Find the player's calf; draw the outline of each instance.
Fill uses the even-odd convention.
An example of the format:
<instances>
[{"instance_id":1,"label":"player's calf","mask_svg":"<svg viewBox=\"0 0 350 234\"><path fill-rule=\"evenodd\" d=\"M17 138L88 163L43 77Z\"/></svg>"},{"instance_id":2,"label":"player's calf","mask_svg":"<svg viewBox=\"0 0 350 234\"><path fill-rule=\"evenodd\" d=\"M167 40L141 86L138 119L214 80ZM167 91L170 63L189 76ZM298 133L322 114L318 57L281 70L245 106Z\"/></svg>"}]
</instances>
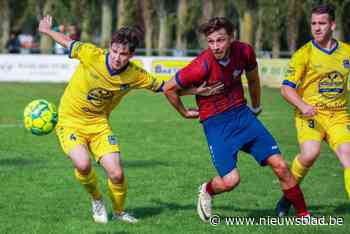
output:
<instances>
[{"instance_id":1,"label":"player's calf","mask_svg":"<svg viewBox=\"0 0 350 234\"><path fill-rule=\"evenodd\" d=\"M299 186L296 182L294 178L288 168L288 166L286 162L280 155L275 155L277 156L270 157L267 162L270 165L277 176L280 182L284 195L285 199L287 199L294 207L296 211L298 216L306 216L310 214L307 210L306 205L303 194ZM285 204L280 204L283 205L287 205Z\"/></svg>"}]
</instances>

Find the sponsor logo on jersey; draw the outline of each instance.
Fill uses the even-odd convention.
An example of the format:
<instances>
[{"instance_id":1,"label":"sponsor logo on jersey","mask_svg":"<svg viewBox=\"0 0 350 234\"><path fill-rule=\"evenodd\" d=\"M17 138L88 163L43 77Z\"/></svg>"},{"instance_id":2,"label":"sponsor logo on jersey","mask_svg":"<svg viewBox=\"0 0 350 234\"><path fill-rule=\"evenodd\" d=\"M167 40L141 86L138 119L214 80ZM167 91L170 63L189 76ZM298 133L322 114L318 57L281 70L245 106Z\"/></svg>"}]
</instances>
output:
<instances>
[{"instance_id":1,"label":"sponsor logo on jersey","mask_svg":"<svg viewBox=\"0 0 350 234\"><path fill-rule=\"evenodd\" d=\"M97 107L102 106L106 101L110 101L112 99L113 95L114 94L110 91L102 88L94 88L88 92L87 99L91 104Z\"/></svg>"},{"instance_id":2,"label":"sponsor logo on jersey","mask_svg":"<svg viewBox=\"0 0 350 234\"><path fill-rule=\"evenodd\" d=\"M343 62L344 69L345 68L349 68L350 66L348 58L347 60L346 58Z\"/></svg>"},{"instance_id":3,"label":"sponsor logo on jersey","mask_svg":"<svg viewBox=\"0 0 350 234\"><path fill-rule=\"evenodd\" d=\"M324 77L319 80L319 92L323 97L331 99L335 99L342 95L344 92L344 84L345 86L344 78L341 73L337 71L334 71L329 73Z\"/></svg>"}]
</instances>

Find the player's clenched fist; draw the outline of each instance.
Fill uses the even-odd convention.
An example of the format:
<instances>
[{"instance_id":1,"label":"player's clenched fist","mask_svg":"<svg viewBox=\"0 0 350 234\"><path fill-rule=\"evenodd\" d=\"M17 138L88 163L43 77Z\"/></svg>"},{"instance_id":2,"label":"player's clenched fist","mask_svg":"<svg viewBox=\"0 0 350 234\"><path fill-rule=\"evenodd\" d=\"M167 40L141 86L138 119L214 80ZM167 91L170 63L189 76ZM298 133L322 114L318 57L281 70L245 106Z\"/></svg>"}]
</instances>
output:
<instances>
[{"instance_id":1,"label":"player's clenched fist","mask_svg":"<svg viewBox=\"0 0 350 234\"><path fill-rule=\"evenodd\" d=\"M184 116L186 118L191 119L195 119L199 117L199 114L198 109L190 108L184 113L183 117Z\"/></svg>"}]
</instances>

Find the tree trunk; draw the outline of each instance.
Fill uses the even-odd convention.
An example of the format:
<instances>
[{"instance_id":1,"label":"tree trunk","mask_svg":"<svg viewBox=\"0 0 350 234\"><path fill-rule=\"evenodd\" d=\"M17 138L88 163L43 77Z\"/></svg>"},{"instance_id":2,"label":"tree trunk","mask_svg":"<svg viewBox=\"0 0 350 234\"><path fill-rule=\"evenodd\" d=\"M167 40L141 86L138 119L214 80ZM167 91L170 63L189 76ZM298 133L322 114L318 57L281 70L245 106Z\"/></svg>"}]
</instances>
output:
<instances>
[{"instance_id":1,"label":"tree trunk","mask_svg":"<svg viewBox=\"0 0 350 234\"><path fill-rule=\"evenodd\" d=\"M137 4L135 0L118 0L117 9L117 26L118 30L119 28L132 25L135 21L135 18L139 17L136 15Z\"/></svg>"},{"instance_id":2,"label":"tree trunk","mask_svg":"<svg viewBox=\"0 0 350 234\"><path fill-rule=\"evenodd\" d=\"M218 17L225 17L226 15L227 4L225 3L228 3L224 0L219 0L214 2L215 15Z\"/></svg>"},{"instance_id":3,"label":"tree trunk","mask_svg":"<svg viewBox=\"0 0 350 234\"><path fill-rule=\"evenodd\" d=\"M297 47L297 42L299 35L299 23L302 15L301 13L302 1L300 0L290 0L288 3L287 24L287 41L290 53L294 53L296 51Z\"/></svg>"},{"instance_id":4,"label":"tree trunk","mask_svg":"<svg viewBox=\"0 0 350 234\"><path fill-rule=\"evenodd\" d=\"M202 3L203 9L203 14L201 19L201 23L203 23L207 21L211 18L213 17L214 13L214 4L213 0L205 0L201 1L204 3Z\"/></svg>"},{"instance_id":5,"label":"tree trunk","mask_svg":"<svg viewBox=\"0 0 350 234\"><path fill-rule=\"evenodd\" d=\"M117 27L118 29L125 25L125 0L118 0L117 3Z\"/></svg>"},{"instance_id":6,"label":"tree trunk","mask_svg":"<svg viewBox=\"0 0 350 234\"><path fill-rule=\"evenodd\" d=\"M160 1L159 10L159 34L158 45L159 55L166 55L166 49L168 48L170 36L169 25L169 17L167 14L165 7L164 1Z\"/></svg>"},{"instance_id":7,"label":"tree trunk","mask_svg":"<svg viewBox=\"0 0 350 234\"><path fill-rule=\"evenodd\" d=\"M52 52L53 44L53 43L52 39L47 36L42 35L40 41L40 49L41 53L48 53ZM47 15L52 15L55 5L55 0L46 0L44 5L43 12L42 10L44 16Z\"/></svg>"},{"instance_id":8,"label":"tree trunk","mask_svg":"<svg viewBox=\"0 0 350 234\"><path fill-rule=\"evenodd\" d=\"M142 11L145 28L145 40L146 56L151 56L152 54L152 47L153 49L152 42L152 38L154 31L154 25L153 21L154 11L154 4L153 0L143 0L145 1L141 1L143 11Z\"/></svg>"},{"instance_id":9,"label":"tree trunk","mask_svg":"<svg viewBox=\"0 0 350 234\"><path fill-rule=\"evenodd\" d=\"M258 22L257 29L255 33L255 50L258 57L258 53L262 51L263 41L263 12L260 8L258 11Z\"/></svg>"},{"instance_id":10,"label":"tree trunk","mask_svg":"<svg viewBox=\"0 0 350 234\"><path fill-rule=\"evenodd\" d=\"M73 4L76 4L76 11L73 12L79 12L79 17L76 18L80 19L79 18L81 19L80 23L81 31L81 41L87 42L91 42L92 40L92 29L91 31L92 25L91 27L92 22L90 14L91 14L91 4L89 0L80 0L79 2L75 1L72 1Z\"/></svg>"},{"instance_id":11,"label":"tree trunk","mask_svg":"<svg viewBox=\"0 0 350 234\"><path fill-rule=\"evenodd\" d=\"M271 37L272 35L272 58L279 58L280 54L280 41L281 33L278 29L277 31L272 32Z\"/></svg>"},{"instance_id":12,"label":"tree trunk","mask_svg":"<svg viewBox=\"0 0 350 234\"><path fill-rule=\"evenodd\" d=\"M176 40L176 49L184 52L187 48L186 29L187 28L186 25L188 22L186 22L188 18L188 0L179 0L177 11Z\"/></svg>"},{"instance_id":13,"label":"tree trunk","mask_svg":"<svg viewBox=\"0 0 350 234\"><path fill-rule=\"evenodd\" d=\"M243 16L240 21L241 29L240 40L249 44L253 44L254 27L253 22L253 14L252 10L248 9L246 9L243 14Z\"/></svg>"},{"instance_id":14,"label":"tree trunk","mask_svg":"<svg viewBox=\"0 0 350 234\"><path fill-rule=\"evenodd\" d=\"M111 1L109 0L103 0L102 3L102 15L101 30L102 28L101 34L101 38L100 45L105 48L109 46L110 38L111 40L112 24L112 12Z\"/></svg>"},{"instance_id":15,"label":"tree trunk","mask_svg":"<svg viewBox=\"0 0 350 234\"><path fill-rule=\"evenodd\" d=\"M0 0L0 14L1 20L0 27L1 31L0 33L1 37L0 42L0 52L5 52L5 50L6 44L9 39L10 29L10 11L11 13L8 0Z\"/></svg>"},{"instance_id":16,"label":"tree trunk","mask_svg":"<svg viewBox=\"0 0 350 234\"><path fill-rule=\"evenodd\" d=\"M214 5L213 0L202 0L202 12L203 12L202 16L200 20L200 24L207 22L208 20L214 16ZM207 45L205 36L202 34L198 34L197 37L199 41L199 44L201 48L205 48L206 46Z\"/></svg>"}]
</instances>

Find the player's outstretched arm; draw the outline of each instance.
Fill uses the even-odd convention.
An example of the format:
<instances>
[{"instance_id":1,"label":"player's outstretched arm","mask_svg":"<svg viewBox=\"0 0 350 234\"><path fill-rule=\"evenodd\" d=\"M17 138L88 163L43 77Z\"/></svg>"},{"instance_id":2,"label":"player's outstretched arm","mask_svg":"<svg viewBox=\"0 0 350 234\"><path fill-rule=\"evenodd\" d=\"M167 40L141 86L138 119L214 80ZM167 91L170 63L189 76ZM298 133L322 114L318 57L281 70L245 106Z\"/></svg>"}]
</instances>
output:
<instances>
[{"instance_id":1,"label":"player's outstretched arm","mask_svg":"<svg viewBox=\"0 0 350 234\"><path fill-rule=\"evenodd\" d=\"M66 35L60 32L56 32L52 30L52 16L48 15L47 15L40 20L38 28L39 32L44 34L48 36L58 43L62 45L63 47L68 48L72 40Z\"/></svg>"},{"instance_id":2,"label":"player's outstretched arm","mask_svg":"<svg viewBox=\"0 0 350 234\"><path fill-rule=\"evenodd\" d=\"M181 99L179 93L181 89L177 84L175 80L175 78L173 78L165 83L163 90L164 90L164 93L168 100L175 109L185 118L198 118L199 112L198 114L198 110L185 108Z\"/></svg>"}]
</instances>

